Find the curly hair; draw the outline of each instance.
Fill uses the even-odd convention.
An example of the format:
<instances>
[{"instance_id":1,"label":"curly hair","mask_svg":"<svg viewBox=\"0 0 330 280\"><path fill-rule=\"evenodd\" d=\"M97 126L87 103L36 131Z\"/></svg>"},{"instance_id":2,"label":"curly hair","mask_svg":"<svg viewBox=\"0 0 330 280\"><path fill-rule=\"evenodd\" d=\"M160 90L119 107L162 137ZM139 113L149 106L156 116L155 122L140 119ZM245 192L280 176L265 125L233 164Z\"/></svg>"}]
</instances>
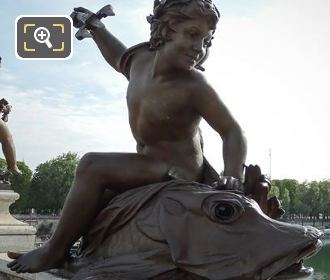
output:
<instances>
[{"instance_id":1,"label":"curly hair","mask_svg":"<svg viewBox=\"0 0 330 280\"><path fill-rule=\"evenodd\" d=\"M154 14L147 17L147 20L150 24L150 48L155 50L171 39L171 35L174 31L172 27L181 22L199 17L207 19L210 25L210 29L216 30L216 25L220 18L220 14L217 9L213 4L211 0L154 0Z\"/></svg>"}]
</instances>

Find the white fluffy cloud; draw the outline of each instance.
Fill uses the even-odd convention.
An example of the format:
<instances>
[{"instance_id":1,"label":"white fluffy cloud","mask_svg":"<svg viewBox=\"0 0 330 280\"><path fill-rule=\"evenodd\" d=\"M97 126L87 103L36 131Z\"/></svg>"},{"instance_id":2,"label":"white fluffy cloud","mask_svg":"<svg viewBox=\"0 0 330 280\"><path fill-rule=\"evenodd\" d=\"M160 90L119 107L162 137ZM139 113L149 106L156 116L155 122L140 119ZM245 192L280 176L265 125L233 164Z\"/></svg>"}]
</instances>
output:
<instances>
[{"instance_id":1,"label":"white fluffy cloud","mask_svg":"<svg viewBox=\"0 0 330 280\"><path fill-rule=\"evenodd\" d=\"M85 103L81 104L72 103L70 96L70 92L66 93L62 91L62 97L58 97L53 100L49 100L50 96L54 93L55 89L50 88L39 90L25 90L15 86L0 86L0 91L14 106L9 119L8 125L13 135L17 151L17 156L18 160L24 160L31 168L35 168L38 164L55 157L60 154L70 151L77 152L81 155L87 152L94 151L104 152L111 151L117 152L122 151L133 151L135 147L128 124L127 114L125 114L125 99L124 97L115 101L109 99L107 101L112 108L107 109L101 99L90 105ZM96 96L86 96L87 100Z\"/></svg>"}]
</instances>

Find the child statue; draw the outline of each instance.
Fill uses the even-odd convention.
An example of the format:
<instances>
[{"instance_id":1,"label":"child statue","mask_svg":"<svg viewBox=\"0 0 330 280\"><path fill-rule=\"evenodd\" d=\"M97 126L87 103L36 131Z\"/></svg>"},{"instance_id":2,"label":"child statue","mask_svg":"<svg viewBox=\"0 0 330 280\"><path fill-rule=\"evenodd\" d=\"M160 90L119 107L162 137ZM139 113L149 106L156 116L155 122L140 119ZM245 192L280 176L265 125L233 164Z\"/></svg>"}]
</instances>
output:
<instances>
[{"instance_id":1,"label":"child statue","mask_svg":"<svg viewBox=\"0 0 330 280\"><path fill-rule=\"evenodd\" d=\"M137 144L135 153L89 153L84 155L79 162L72 187L67 197L57 228L48 242L42 247L25 254L8 252L8 257L16 259L7 265L16 272L37 272L61 266L69 256L69 251L74 242L87 232L91 224L105 201L117 194L133 188L157 182L164 182L174 178L189 181L206 182L205 175L210 167L203 156L202 143L199 126L201 119L205 119L220 136L223 144L224 176L238 184L242 178L246 152L246 142L242 129L222 101L216 92L201 73L201 62L205 60L209 48L220 16L218 11L211 0L163 0L154 2L154 14L148 17L151 28L151 41L128 48L106 29L97 16L85 8L76 8L72 14L74 25L80 28L83 24L80 19L87 18L86 25L106 61L117 71L125 75L128 80L127 99L130 127Z\"/></svg>"},{"instance_id":2,"label":"child statue","mask_svg":"<svg viewBox=\"0 0 330 280\"><path fill-rule=\"evenodd\" d=\"M12 136L6 124L8 120L8 115L11 111L11 107L6 99L2 98L0 101L0 112L2 116L0 120L0 141L2 146L2 150L6 160L7 164L7 170L4 174L0 174L0 182L9 184L8 178L10 174L20 175L21 173L17 165L16 158L16 154L15 147Z\"/></svg>"}]
</instances>

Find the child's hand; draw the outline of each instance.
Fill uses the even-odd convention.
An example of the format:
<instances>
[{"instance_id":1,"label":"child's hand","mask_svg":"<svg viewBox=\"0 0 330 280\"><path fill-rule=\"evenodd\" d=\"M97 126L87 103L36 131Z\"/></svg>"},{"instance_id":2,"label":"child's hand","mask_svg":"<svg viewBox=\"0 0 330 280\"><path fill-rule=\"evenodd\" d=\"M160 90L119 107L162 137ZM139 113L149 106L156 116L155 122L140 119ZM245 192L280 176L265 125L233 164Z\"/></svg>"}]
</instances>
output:
<instances>
[{"instance_id":1,"label":"child's hand","mask_svg":"<svg viewBox=\"0 0 330 280\"><path fill-rule=\"evenodd\" d=\"M96 28L104 27L104 25L97 16L96 14L87 9L82 7L77 7L79 8L74 8L74 10L70 15L73 20L73 26L77 28L79 28L85 25L87 29L92 30Z\"/></svg>"},{"instance_id":2,"label":"child's hand","mask_svg":"<svg viewBox=\"0 0 330 280\"><path fill-rule=\"evenodd\" d=\"M218 180L214 183L211 186L219 190L230 190L244 192L244 186L240 180L231 176L220 176Z\"/></svg>"}]
</instances>

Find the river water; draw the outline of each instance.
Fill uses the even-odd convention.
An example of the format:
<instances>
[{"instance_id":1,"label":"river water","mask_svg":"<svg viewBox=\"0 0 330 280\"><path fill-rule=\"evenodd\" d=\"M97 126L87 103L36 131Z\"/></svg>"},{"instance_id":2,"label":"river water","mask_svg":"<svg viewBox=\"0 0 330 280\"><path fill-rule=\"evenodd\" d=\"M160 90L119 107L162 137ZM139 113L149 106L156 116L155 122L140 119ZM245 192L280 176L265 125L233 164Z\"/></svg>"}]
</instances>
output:
<instances>
[{"instance_id":1,"label":"river water","mask_svg":"<svg viewBox=\"0 0 330 280\"><path fill-rule=\"evenodd\" d=\"M328 239L323 242L324 245L322 249L314 256L306 260L304 263L306 267L310 267L309 266L314 268L314 275L310 277L304 279L313 280L330 280L330 240Z\"/></svg>"}]
</instances>

